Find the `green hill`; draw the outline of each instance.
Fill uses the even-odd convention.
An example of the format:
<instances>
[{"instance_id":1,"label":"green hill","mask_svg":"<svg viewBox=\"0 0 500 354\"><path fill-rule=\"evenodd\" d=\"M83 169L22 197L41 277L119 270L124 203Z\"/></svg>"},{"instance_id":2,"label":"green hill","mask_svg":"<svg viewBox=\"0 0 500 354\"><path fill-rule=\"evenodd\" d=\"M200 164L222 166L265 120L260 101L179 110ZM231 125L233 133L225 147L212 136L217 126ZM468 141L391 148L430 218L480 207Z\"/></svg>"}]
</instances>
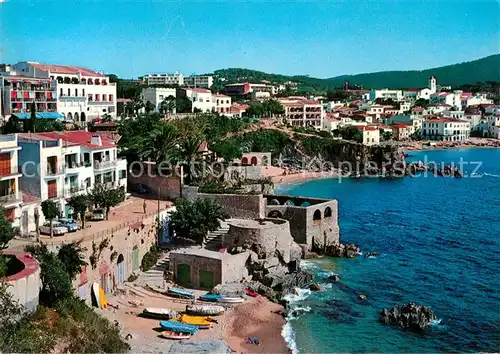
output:
<instances>
[{"instance_id":1,"label":"green hill","mask_svg":"<svg viewBox=\"0 0 500 354\"><path fill-rule=\"evenodd\" d=\"M329 88L342 87L345 80L349 81L351 85L362 85L366 88L401 88L426 87L429 76L434 75L440 85L456 87L467 84L473 84L477 82L493 81L500 82L500 53L476 60L452 65L417 71L389 71L351 75L344 75L326 79L322 79L305 76L290 76L275 74L270 74L254 70L237 68L223 69L214 71L215 77L227 79L219 84L249 81L256 82L266 80L278 83L283 83L290 80L300 84L301 89L324 90Z\"/></svg>"}]
</instances>

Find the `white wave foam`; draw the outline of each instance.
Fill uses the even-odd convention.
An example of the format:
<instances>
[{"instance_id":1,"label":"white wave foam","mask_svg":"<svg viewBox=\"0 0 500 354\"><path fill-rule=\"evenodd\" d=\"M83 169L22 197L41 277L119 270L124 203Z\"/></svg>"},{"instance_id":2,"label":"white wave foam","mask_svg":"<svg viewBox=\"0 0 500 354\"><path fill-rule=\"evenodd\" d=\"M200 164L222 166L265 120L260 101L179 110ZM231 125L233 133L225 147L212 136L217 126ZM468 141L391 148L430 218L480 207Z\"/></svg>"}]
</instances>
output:
<instances>
[{"instance_id":1,"label":"white wave foam","mask_svg":"<svg viewBox=\"0 0 500 354\"><path fill-rule=\"evenodd\" d=\"M298 354L299 352L296 344L295 337L295 333L290 322L287 321L284 325L282 329L281 334L285 341L292 354Z\"/></svg>"},{"instance_id":2,"label":"white wave foam","mask_svg":"<svg viewBox=\"0 0 500 354\"><path fill-rule=\"evenodd\" d=\"M309 306L305 306L307 307L295 307L294 309L295 311L299 311L310 312L311 311L311 307Z\"/></svg>"},{"instance_id":3,"label":"white wave foam","mask_svg":"<svg viewBox=\"0 0 500 354\"><path fill-rule=\"evenodd\" d=\"M500 176L500 175L487 173L486 172L482 175L490 176L491 177L495 177L499 178Z\"/></svg>"},{"instance_id":4,"label":"white wave foam","mask_svg":"<svg viewBox=\"0 0 500 354\"><path fill-rule=\"evenodd\" d=\"M296 293L291 293L284 296L283 299L284 299L290 303L292 303L305 300L311 294L311 290L307 289L295 288L294 291Z\"/></svg>"},{"instance_id":5,"label":"white wave foam","mask_svg":"<svg viewBox=\"0 0 500 354\"><path fill-rule=\"evenodd\" d=\"M301 260L300 265L301 268L306 269L313 270L311 269L316 269L319 267L316 264L310 261L305 260Z\"/></svg>"},{"instance_id":6,"label":"white wave foam","mask_svg":"<svg viewBox=\"0 0 500 354\"><path fill-rule=\"evenodd\" d=\"M368 259L373 259L377 257L378 256L369 256L364 258Z\"/></svg>"},{"instance_id":7,"label":"white wave foam","mask_svg":"<svg viewBox=\"0 0 500 354\"><path fill-rule=\"evenodd\" d=\"M443 329L444 328L446 328L446 325L442 324L442 319L436 318L438 319L432 320L429 322L429 326L430 326Z\"/></svg>"},{"instance_id":8,"label":"white wave foam","mask_svg":"<svg viewBox=\"0 0 500 354\"><path fill-rule=\"evenodd\" d=\"M322 272L318 273L318 276L324 278L328 278L329 276L338 275L338 273L331 271L324 271L326 272Z\"/></svg>"}]
</instances>

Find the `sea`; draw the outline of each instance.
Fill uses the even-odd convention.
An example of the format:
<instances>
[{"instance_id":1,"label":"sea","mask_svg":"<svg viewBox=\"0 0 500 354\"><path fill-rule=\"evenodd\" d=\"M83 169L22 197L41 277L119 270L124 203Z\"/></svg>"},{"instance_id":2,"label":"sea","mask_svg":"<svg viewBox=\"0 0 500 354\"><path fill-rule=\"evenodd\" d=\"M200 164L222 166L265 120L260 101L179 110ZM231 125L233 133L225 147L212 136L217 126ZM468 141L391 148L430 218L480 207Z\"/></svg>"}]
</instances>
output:
<instances>
[{"instance_id":1,"label":"sea","mask_svg":"<svg viewBox=\"0 0 500 354\"><path fill-rule=\"evenodd\" d=\"M471 148L465 149L410 152L409 160L423 160L450 163L464 162L465 178L435 177L431 174L397 179L366 178L362 179L323 179L279 187L276 193L303 196L333 198L339 200L339 220L342 243L356 243L361 249L362 255L353 259L336 259L327 257L303 261L302 266L314 273L317 282L324 286L324 291L314 292L303 289L288 297L296 313L290 314L282 333L293 353L398 352L424 353L443 352L500 352L500 149ZM430 307L438 317L425 332L417 333L385 325L378 321L380 311L384 308L405 304L409 302L416 302ZM341 282L330 284L324 280L334 273L341 277ZM366 257L371 251L380 255ZM358 295L365 295L367 300L361 300Z\"/></svg>"}]
</instances>

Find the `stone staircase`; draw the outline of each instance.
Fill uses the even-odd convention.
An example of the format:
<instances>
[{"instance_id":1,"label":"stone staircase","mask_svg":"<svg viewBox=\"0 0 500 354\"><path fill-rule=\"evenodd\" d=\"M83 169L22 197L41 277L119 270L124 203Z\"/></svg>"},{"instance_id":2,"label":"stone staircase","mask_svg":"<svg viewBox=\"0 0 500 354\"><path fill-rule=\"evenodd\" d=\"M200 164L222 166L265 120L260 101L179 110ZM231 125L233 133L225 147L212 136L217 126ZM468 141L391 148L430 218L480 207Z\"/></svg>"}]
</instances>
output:
<instances>
[{"instance_id":1,"label":"stone staircase","mask_svg":"<svg viewBox=\"0 0 500 354\"><path fill-rule=\"evenodd\" d=\"M164 288L164 271L169 269L169 255L168 253L162 258L161 258L153 268L145 272L140 272L137 282L142 285L148 285L154 288L157 287Z\"/></svg>"},{"instance_id":2,"label":"stone staircase","mask_svg":"<svg viewBox=\"0 0 500 354\"><path fill-rule=\"evenodd\" d=\"M220 228L215 231L209 233L205 240L204 247L204 248L215 251L219 251L222 247L222 245L223 237L228 233L229 229L229 225L226 223L222 222Z\"/></svg>"}]
</instances>

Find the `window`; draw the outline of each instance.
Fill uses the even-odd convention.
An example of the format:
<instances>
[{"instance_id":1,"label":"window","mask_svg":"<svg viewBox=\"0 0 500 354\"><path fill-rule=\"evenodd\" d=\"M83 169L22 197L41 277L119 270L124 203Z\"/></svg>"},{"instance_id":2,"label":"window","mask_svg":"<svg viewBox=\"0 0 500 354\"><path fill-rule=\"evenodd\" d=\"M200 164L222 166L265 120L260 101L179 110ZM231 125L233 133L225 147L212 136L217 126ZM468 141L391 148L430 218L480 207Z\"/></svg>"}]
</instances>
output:
<instances>
[{"instance_id":1,"label":"window","mask_svg":"<svg viewBox=\"0 0 500 354\"><path fill-rule=\"evenodd\" d=\"M85 96L85 89L82 89L82 96Z\"/></svg>"},{"instance_id":2,"label":"window","mask_svg":"<svg viewBox=\"0 0 500 354\"><path fill-rule=\"evenodd\" d=\"M120 170L119 173L119 179L125 179L127 177L126 172L126 170Z\"/></svg>"},{"instance_id":3,"label":"window","mask_svg":"<svg viewBox=\"0 0 500 354\"><path fill-rule=\"evenodd\" d=\"M88 96L88 101L91 102L93 101L93 96L94 95L90 94Z\"/></svg>"},{"instance_id":4,"label":"window","mask_svg":"<svg viewBox=\"0 0 500 354\"><path fill-rule=\"evenodd\" d=\"M109 97L109 101L112 102L113 100L113 95L110 94Z\"/></svg>"},{"instance_id":5,"label":"window","mask_svg":"<svg viewBox=\"0 0 500 354\"><path fill-rule=\"evenodd\" d=\"M107 96L108 95L104 94L103 94L102 98L103 96L102 100L106 102L107 100Z\"/></svg>"},{"instance_id":6,"label":"window","mask_svg":"<svg viewBox=\"0 0 500 354\"><path fill-rule=\"evenodd\" d=\"M75 96L78 96L78 89L75 89Z\"/></svg>"},{"instance_id":7,"label":"window","mask_svg":"<svg viewBox=\"0 0 500 354\"><path fill-rule=\"evenodd\" d=\"M60 96L63 96L63 88L60 88Z\"/></svg>"},{"instance_id":8,"label":"window","mask_svg":"<svg viewBox=\"0 0 500 354\"><path fill-rule=\"evenodd\" d=\"M68 94L66 95L71 96L71 90L72 89L68 88Z\"/></svg>"},{"instance_id":9,"label":"window","mask_svg":"<svg viewBox=\"0 0 500 354\"><path fill-rule=\"evenodd\" d=\"M164 99L164 96L163 95L159 95L159 99L162 100Z\"/></svg>"}]
</instances>

